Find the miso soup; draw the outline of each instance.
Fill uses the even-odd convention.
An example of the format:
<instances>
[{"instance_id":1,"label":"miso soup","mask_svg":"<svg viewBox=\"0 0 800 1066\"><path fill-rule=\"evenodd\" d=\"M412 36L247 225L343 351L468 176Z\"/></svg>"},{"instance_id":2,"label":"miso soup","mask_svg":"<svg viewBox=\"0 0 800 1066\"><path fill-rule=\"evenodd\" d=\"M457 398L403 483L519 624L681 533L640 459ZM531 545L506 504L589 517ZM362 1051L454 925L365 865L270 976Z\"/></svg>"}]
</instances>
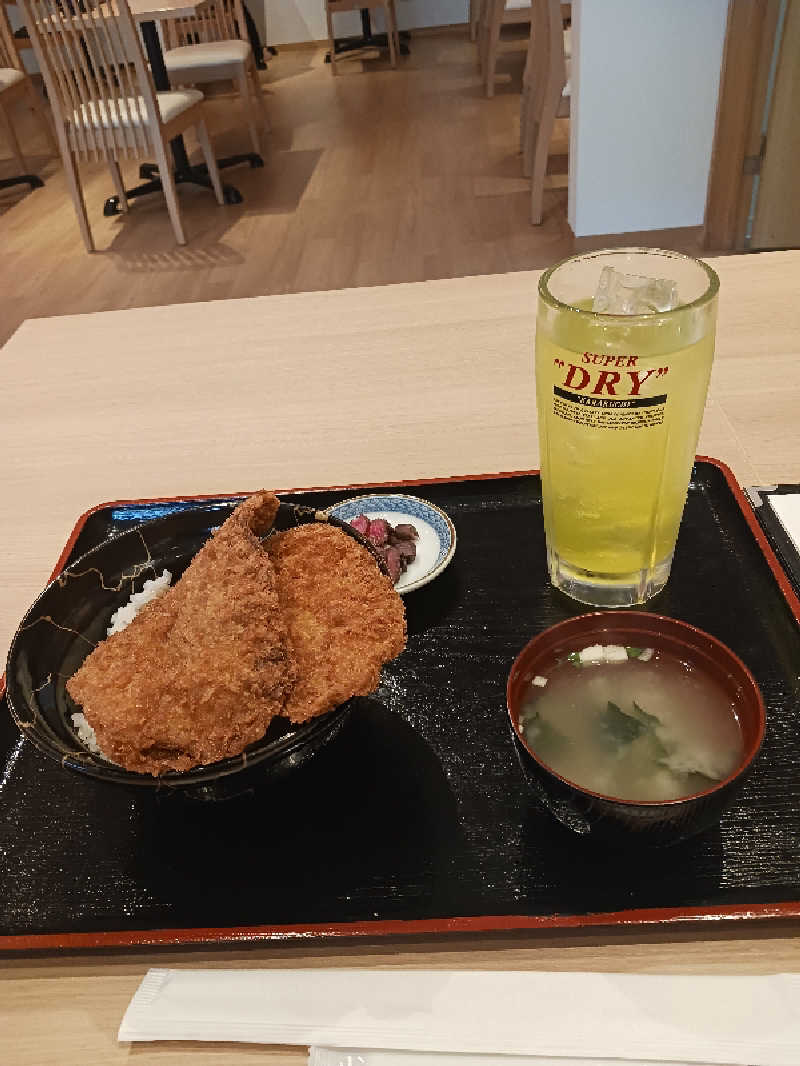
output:
<instances>
[{"instance_id":1,"label":"miso soup","mask_svg":"<svg viewBox=\"0 0 800 1066\"><path fill-rule=\"evenodd\" d=\"M598 646L571 654L531 684L520 712L520 728L531 750L552 770L582 788L628 801L661 801L677 799L709 789L735 771L744 756L743 737L732 701L718 683L694 668L666 654L647 649Z\"/></svg>"}]
</instances>

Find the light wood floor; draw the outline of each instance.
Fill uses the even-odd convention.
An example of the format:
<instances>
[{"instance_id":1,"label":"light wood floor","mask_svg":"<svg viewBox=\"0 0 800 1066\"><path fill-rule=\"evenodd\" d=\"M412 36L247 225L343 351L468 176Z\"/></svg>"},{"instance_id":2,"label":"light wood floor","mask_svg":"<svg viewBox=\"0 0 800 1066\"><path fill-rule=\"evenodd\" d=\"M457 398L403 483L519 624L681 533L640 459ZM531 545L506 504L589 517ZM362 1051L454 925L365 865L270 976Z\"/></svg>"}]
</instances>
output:
<instances>
[{"instance_id":1,"label":"light wood floor","mask_svg":"<svg viewBox=\"0 0 800 1066\"><path fill-rule=\"evenodd\" d=\"M45 187L32 193L0 192L0 344L27 318L190 301L413 281L542 267L572 252L575 243L566 221L566 181L554 177L545 197L545 221L539 228L529 226L528 183L521 177L517 135L524 43L500 57L499 69L504 79L492 101L483 98L475 54L464 29L442 34L413 38L412 52L395 72L382 60L353 65L353 71L333 79L321 49L283 50L263 77L274 132L265 138L265 168L225 171L245 196L243 205L218 207L209 192L183 188L181 201L188 243L183 249L175 245L161 196L136 201L128 217L102 217L103 200L112 193L110 174L102 167L83 168L84 188L98 252L90 257L83 249L59 161L45 157L33 123L21 122L21 138L32 168L46 179ZM224 95L209 101L209 116L218 156L249 150L234 98ZM665 235L671 245L697 251L697 233ZM562 124L552 149L565 152L567 131ZM13 161L0 158L0 176L13 173ZM128 184L136 184L136 166L123 167Z\"/></svg>"}]
</instances>

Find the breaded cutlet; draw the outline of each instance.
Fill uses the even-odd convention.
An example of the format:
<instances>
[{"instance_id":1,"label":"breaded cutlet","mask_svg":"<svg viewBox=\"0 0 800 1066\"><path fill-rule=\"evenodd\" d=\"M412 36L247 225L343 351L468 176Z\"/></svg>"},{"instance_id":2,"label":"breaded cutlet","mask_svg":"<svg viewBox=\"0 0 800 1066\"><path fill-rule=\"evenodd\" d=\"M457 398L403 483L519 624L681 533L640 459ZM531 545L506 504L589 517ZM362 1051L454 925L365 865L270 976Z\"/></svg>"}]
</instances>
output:
<instances>
[{"instance_id":1,"label":"breaded cutlet","mask_svg":"<svg viewBox=\"0 0 800 1066\"><path fill-rule=\"evenodd\" d=\"M297 680L283 711L293 722L302 722L334 708L354 695L366 695L378 688L381 665L403 652L406 641L405 608L390 579L381 572L372 554L349 535L331 525L310 523L271 536L264 542L276 573L278 597L297 666Z\"/></svg>"},{"instance_id":2,"label":"breaded cutlet","mask_svg":"<svg viewBox=\"0 0 800 1066\"><path fill-rule=\"evenodd\" d=\"M146 605L128 627L101 642L66 685L95 731L100 749L111 759L129 770L158 775L170 770L183 771L238 754L264 734L274 716L281 714L295 678L295 665L279 603L273 566L257 535L270 530L279 505L275 495L262 491L244 501L198 552L179 581L162 596Z\"/></svg>"}]
</instances>

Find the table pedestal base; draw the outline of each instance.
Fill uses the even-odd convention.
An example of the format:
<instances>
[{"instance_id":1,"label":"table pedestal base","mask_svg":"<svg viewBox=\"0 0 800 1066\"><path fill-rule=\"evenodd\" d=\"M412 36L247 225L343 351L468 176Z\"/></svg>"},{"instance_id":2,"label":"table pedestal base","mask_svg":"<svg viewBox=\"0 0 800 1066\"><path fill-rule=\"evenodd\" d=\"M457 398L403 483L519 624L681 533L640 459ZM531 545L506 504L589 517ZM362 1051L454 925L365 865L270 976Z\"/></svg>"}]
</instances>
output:
<instances>
[{"instance_id":1,"label":"table pedestal base","mask_svg":"<svg viewBox=\"0 0 800 1066\"><path fill-rule=\"evenodd\" d=\"M158 176L158 167L151 163L143 163L139 169L139 174L142 179L147 179L143 183L125 192L129 200L145 195L163 191L161 180ZM175 172L175 184L191 183L207 189L212 188L207 169L203 164L185 166ZM235 166L247 162L253 168L260 168L264 166L263 158L255 153L243 153L218 160L219 169ZM225 204L237 204L242 202L243 198L240 192L232 185L223 184L223 196ZM105 216L113 216L121 212L119 197L115 195L105 201L103 212Z\"/></svg>"},{"instance_id":2,"label":"table pedestal base","mask_svg":"<svg viewBox=\"0 0 800 1066\"><path fill-rule=\"evenodd\" d=\"M371 33L357 37L337 39L334 43L336 55L345 54L349 52L371 48L388 50L388 37L386 33ZM407 55L411 53L408 44L411 35L406 31L399 31L399 50L401 55ZM331 56L328 52L325 57L325 63L331 63Z\"/></svg>"},{"instance_id":3,"label":"table pedestal base","mask_svg":"<svg viewBox=\"0 0 800 1066\"><path fill-rule=\"evenodd\" d=\"M43 187L44 183L37 175L20 175L10 178L0 179L0 189L10 188L22 184L26 184L30 185L31 189L36 188Z\"/></svg>"},{"instance_id":4,"label":"table pedestal base","mask_svg":"<svg viewBox=\"0 0 800 1066\"><path fill-rule=\"evenodd\" d=\"M388 49L388 33L373 33L371 23L370 8L362 8L360 13L362 26L362 36L334 40L334 51L335 55L372 48ZM409 55L408 42L410 38L410 32L401 30L398 34L399 40L399 50L401 55ZM329 63L333 61L331 53L326 53L325 62Z\"/></svg>"}]
</instances>

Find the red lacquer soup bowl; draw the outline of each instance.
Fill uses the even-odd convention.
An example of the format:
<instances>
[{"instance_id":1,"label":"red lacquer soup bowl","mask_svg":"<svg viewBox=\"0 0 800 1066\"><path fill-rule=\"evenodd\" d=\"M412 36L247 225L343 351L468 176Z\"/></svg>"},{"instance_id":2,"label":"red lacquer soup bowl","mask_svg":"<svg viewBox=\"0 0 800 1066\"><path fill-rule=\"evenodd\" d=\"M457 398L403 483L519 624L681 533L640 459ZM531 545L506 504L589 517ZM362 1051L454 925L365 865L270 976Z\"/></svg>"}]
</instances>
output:
<instances>
[{"instance_id":1,"label":"red lacquer soup bowl","mask_svg":"<svg viewBox=\"0 0 800 1066\"><path fill-rule=\"evenodd\" d=\"M716 824L724 810L736 799L761 747L767 724L763 697L750 671L732 650L713 636L680 620L643 612L614 612L582 614L545 630L526 645L515 660L507 683L507 707L518 757L528 782L553 815L576 834L602 842L667 844L687 838ZM729 776L700 792L673 800L633 801L593 792L560 775L536 754L527 742L520 727L520 715L534 677L547 676L555 664L573 652L595 645L615 645L654 649L698 671L724 691L735 709L743 739L742 758Z\"/></svg>"}]
</instances>

